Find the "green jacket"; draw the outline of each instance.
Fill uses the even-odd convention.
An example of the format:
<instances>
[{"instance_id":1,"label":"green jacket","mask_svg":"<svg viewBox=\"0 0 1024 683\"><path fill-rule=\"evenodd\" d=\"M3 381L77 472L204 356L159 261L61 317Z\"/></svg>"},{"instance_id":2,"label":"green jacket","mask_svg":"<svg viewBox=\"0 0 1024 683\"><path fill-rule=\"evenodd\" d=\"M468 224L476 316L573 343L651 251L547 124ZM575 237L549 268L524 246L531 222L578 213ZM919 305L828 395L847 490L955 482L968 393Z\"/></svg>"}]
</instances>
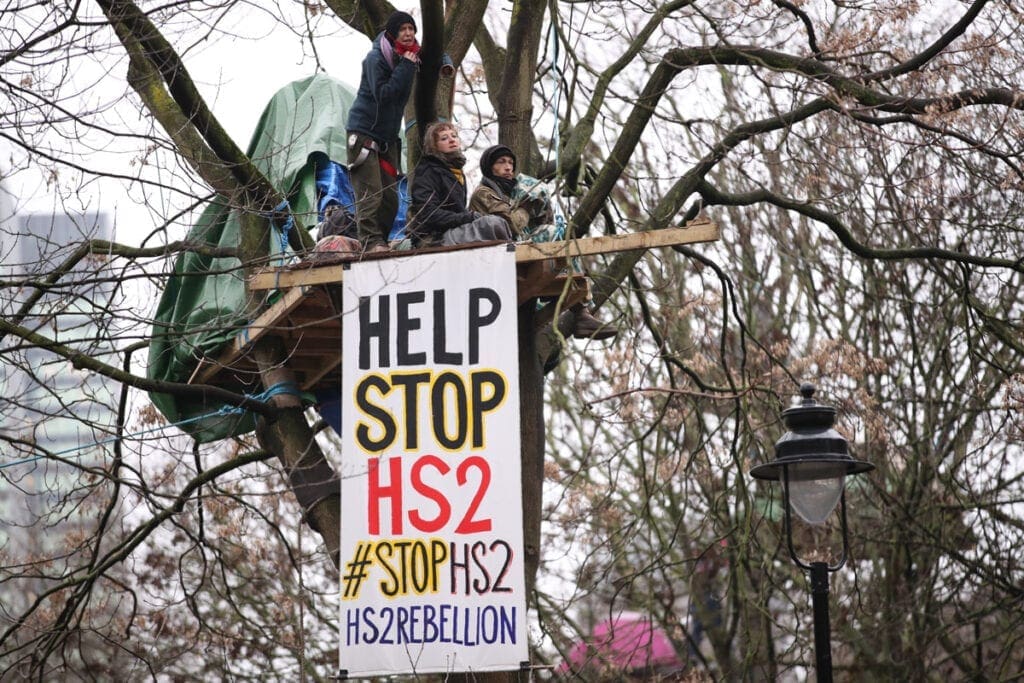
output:
<instances>
[{"instance_id":1,"label":"green jacket","mask_svg":"<svg viewBox=\"0 0 1024 683\"><path fill-rule=\"evenodd\" d=\"M530 224L531 218L530 211L523 206L514 204L512 200L501 192L493 181L485 177L480 184L472 194L469 206L470 211L500 216L507 222L514 235L518 236Z\"/></svg>"}]
</instances>

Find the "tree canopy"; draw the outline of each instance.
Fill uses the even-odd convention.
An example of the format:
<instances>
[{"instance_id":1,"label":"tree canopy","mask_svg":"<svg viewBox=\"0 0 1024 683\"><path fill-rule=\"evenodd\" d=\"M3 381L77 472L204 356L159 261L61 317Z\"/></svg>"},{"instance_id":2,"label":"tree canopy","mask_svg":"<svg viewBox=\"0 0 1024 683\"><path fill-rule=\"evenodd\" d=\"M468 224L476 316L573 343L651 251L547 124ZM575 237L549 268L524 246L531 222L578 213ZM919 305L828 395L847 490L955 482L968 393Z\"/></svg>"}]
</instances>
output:
<instances>
[{"instance_id":1,"label":"tree canopy","mask_svg":"<svg viewBox=\"0 0 1024 683\"><path fill-rule=\"evenodd\" d=\"M649 614L669 637L687 676L717 680L799 679L814 663L807 580L787 557L775 488L753 483L748 469L771 458L782 411L806 379L840 412L838 428L877 470L848 484L852 559L833 579L833 660L839 678L907 680L1006 678L1020 672L1022 570L1013 550L1024 543L1021 454L1024 425L1023 261L1024 13L1014 3L989 0L931 2L578 2L423 0L413 10L424 50L406 129L415 156L417 133L434 118L454 118L469 139L471 165L489 143L510 145L528 173L552 179L574 236L660 230L706 214L723 228L719 243L591 259L595 307L622 330L614 343L578 343L521 324L524 490L528 567L536 574L533 663L541 679L599 622L623 609ZM0 291L0 488L0 677L325 679L335 670L334 568L343 509L338 497L305 497L303 471L330 479L338 447L289 396L261 401L217 387L150 381L143 367L154 303L180 254L237 258L242 273L266 263L269 217L286 196L244 152L246 131L228 130L218 89L250 66L230 58L239 45L271 46L310 74L360 60L394 6L373 0L272 4L100 0L66 3L15 2L0 10L0 140L4 141ZM153 410L148 391L211 397L253 411L262 421L256 434L205 446L193 445ZM189 228L213 199L241 213L241 239L234 249L186 239ZM266 387L287 364L285 350L270 336L252 350ZM800 550L824 558L835 550L834 528L801 532ZM26 212L42 206L66 227L29 228ZM297 215L291 247L309 249L311 216ZM562 363L545 376L538 348L561 347ZM621 675L594 659L583 679ZM109 232L95 216L117 206ZM455 75L440 75L443 53L457 66Z\"/></svg>"}]
</instances>

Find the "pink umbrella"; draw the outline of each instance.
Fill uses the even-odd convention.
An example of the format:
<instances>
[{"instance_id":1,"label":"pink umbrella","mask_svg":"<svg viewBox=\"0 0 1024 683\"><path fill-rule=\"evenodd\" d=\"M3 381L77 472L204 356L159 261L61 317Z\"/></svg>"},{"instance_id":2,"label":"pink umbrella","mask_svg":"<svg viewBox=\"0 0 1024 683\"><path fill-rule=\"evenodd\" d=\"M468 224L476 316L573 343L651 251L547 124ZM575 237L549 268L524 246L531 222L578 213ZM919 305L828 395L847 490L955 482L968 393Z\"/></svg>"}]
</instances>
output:
<instances>
[{"instance_id":1,"label":"pink umbrella","mask_svg":"<svg viewBox=\"0 0 1024 683\"><path fill-rule=\"evenodd\" d=\"M654 671L665 673L682 669L683 665L666 633L659 627L654 625L650 618L638 613L622 612L614 618L600 622L594 628L590 642L580 642L573 646L567 658L558 669L562 672L588 670L612 670L621 672Z\"/></svg>"}]
</instances>

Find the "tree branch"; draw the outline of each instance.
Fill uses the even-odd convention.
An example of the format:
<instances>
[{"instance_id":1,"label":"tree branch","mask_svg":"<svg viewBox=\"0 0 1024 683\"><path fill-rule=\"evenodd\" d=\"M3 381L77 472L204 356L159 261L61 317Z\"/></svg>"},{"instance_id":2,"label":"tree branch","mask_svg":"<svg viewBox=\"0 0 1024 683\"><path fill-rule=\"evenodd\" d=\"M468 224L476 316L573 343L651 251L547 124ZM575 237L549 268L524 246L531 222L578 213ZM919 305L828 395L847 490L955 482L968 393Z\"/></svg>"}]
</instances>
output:
<instances>
[{"instance_id":1,"label":"tree branch","mask_svg":"<svg viewBox=\"0 0 1024 683\"><path fill-rule=\"evenodd\" d=\"M36 347L49 351L66 360L76 369L86 369L108 378L148 392L165 393L204 401L211 400L236 406L269 417L274 417L278 413L273 405L219 387L152 380L129 373L100 361L92 356L75 350L29 329L0 318L0 339L10 334Z\"/></svg>"},{"instance_id":2,"label":"tree branch","mask_svg":"<svg viewBox=\"0 0 1024 683\"><path fill-rule=\"evenodd\" d=\"M97 0L130 56L128 80L179 148L185 158L216 191L230 200L237 195L243 195L256 212L267 215L283 203L285 196L274 188L266 178L237 146L215 118L196 88L180 58L144 13L131 0ZM288 233L294 247L299 251L312 248L314 242L300 221L296 221L297 229Z\"/></svg>"},{"instance_id":3,"label":"tree branch","mask_svg":"<svg viewBox=\"0 0 1024 683\"><path fill-rule=\"evenodd\" d=\"M759 203L766 203L801 214L827 226L847 249L859 257L872 260L899 261L915 259L933 259L984 267L1005 269L1024 274L1024 257L1015 260L975 255L934 247L882 249L870 247L858 241L846 225L832 213L806 203L787 198L763 189L744 193L723 193L706 182L702 182L698 189L706 204L717 204L739 206L747 206Z\"/></svg>"}]
</instances>

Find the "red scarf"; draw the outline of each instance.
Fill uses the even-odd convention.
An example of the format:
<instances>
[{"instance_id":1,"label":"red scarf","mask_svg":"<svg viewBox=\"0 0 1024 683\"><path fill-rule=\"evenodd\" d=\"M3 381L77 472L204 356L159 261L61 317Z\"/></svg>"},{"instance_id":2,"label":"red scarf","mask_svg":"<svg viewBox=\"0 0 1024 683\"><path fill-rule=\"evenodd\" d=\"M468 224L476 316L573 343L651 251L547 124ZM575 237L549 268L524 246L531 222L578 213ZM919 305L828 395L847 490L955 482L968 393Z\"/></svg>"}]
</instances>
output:
<instances>
[{"instance_id":1,"label":"red scarf","mask_svg":"<svg viewBox=\"0 0 1024 683\"><path fill-rule=\"evenodd\" d=\"M416 57L420 50L420 46L415 38L411 45L407 46L394 41L394 52L401 58L405 53L409 53Z\"/></svg>"}]
</instances>

